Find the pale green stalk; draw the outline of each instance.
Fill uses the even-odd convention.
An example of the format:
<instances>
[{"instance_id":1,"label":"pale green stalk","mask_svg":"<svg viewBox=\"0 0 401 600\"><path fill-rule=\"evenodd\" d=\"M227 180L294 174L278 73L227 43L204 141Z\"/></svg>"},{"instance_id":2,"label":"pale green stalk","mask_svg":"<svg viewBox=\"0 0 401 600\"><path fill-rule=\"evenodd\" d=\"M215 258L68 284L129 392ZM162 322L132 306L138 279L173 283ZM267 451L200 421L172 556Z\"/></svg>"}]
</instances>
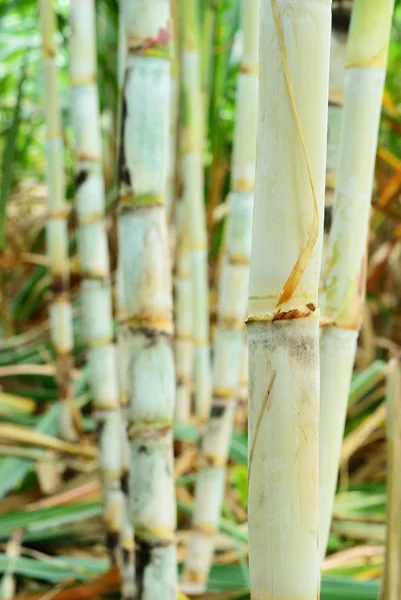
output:
<instances>
[{"instance_id":1,"label":"pale green stalk","mask_svg":"<svg viewBox=\"0 0 401 600\"><path fill-rule=\"evenodd\" d=\"M217 6L220 0L207 0L203 15L201 43L201 82L203 106L203 122L205 135L207 133L212 77L213 54L214 48L214 40Z\"/></svg>"},{"instance_id":2,"label":"pale green stalk","mask_svg":"<svg viewBox=\"0 0 401 600\"><path fill-rule=\"evenodd\" d=\"M168 174L166 200L166 207L168 223L169 224L174 213L174 204L176 200L176 182L177 160L177 136L179 105L179 89L180 85L179 76L179 59L178 36L178 0L170 0L171 5L173 36L171 68L171 88L170 111L170 126L169 137L170 141Z\"/></svg>"},{"instance_id":3,"label":"pale green stalk","mask_svg":"<svg viewBox=\"0 0 401 600\"><path fill-rule=\"evenodd\" d=\"M232 182L229 200L230 206L226 229L225 242L218 293L217 328L214 341L213 394L211 410L205 431L202 435L200 443L200 468L196 485L196 501L191 539L183 577L183 589L190 593L199 593L205 590L213 558L216 534L218 529L225 485L225 470L234 421L243 350L243 329L246 316L252 229L252 221L255 175L257 106L258 100L258 50L259 0L245 0L242 9L242 26L244 34L244 51L238 81L236 123L232 161Z\"/></svg>"},{"instance_id":4,"label":"pale green stalk","mask_svg":"<svg viewBox=\"0 0 401 600\"><path fill-rule=\"evenodd\" d=\"M347 50L344 102L339 164L334 202L334 214L328 249L327 270L322 306L323 327L320 340L321 376L320 473L320 542L321 560L325 555L330 527L351 378L355 357L357 340L362 318L365 299L366 262L367 242L377 143L394 0L354 0Z\"/></svg>"},{"instance_id":5,"label":"pale green stalk","mask_svg":"<svg viewBox=\"0 0 401 600\"><path fill-rule=\"evenodd\" d=\"M333 203L339 157L342 112L344 87L345 69L346 47L347 34L342 31L335 30L335 21L334 19L331 40L329 90L328 129L327 152L326 181L326 193L325 202L326 214L330 217L333 209ZM330 230L331 219L329 218L325 222L325 234L328 234ZM325 248L327 245L327 241L325 236ZM324 250L324 258L326 253Z\"/></svg>"},{"instance_id":6,"label":"pale green stalk","mask_svg":"<svg viewBox=\"0 0 401 600\"><path fill-rule=\"evenodd\" d=\"M175 378L172 345L172 284L165 202L169 156L170 84L170 45L171 29L169 0L124 0L123 7L126 42L126 54L121 119L122 127L119 154L119 211L118 302L121 327L126 346L126 384L128 407L128 434L130 442L131 522L135 531L137 600L177 600L177 569L175 539L176 513L174 480L172 423L174 410Z\"/></svg>"},{"instance_id":7,"label":"pale green stalk","mask_svg":"<svg viewBox=\"0 0 401 600\"><path fill-rule=\"evenodd\" d=\"M322 251L327 129L329 64L332 0L262 0L261 6L259 102L258 117L258 147L249 294L248 338L249 342L249 480L248 518L249 534L250 584L252 600L315 600L319 597L318 506L319 444L319 335L318 290Z\"/></svg>"},{"instance_id":8,"label":"pale green stalk","mask_svg":"<svg viewBox=\"0 0 401 600\"><path fill-rule=\"evenodd\" d=\"M193 367L193 334L192 301L191 260L188 232L188 220L186 216L185 206L181 206L184 212L178 220L178 233L176 267L175 284L175 349L176 371L176 391L175 422L180 423L189 423L191 416L191 402Z\"/></svg>"},{"instance_id":9,"label":"pale green stalk","mask_svg":"<svg viewBox=\"0 0 401 600\"><path fill-rule=\"evenodd\" d=\"M182 166L184 193L184 202L187 207L189 240L191 256L191 270L193 305L193 331L195 351L195 391L196 415L201 423L206 421L211 403L211 372L209 338L209 310L208 287L207 240L204 201L203 168L202 158L203 136L202 104L200 82L198 5L197 0L181 0L180 8L181 12L182 60L181 64L182 72Z\"/></svg>"},{"instance_id":10,"label":"pale green stalk","mask_svg":"<svg viewBox=\"0 0 401 600\"><path fill-rule=\"evenodd\" d=\"M69 207L65 199L65 190L62 128L57 76L57 46L55 41L56 23L52 0L39 0L42 43L44 79L44 95L43 99L46 128L46 136L48 199L48 219L46 233L47 254L50 262L52 298L50 309L51 337L56 356L56 375L58 395L60 402L60 435L71 442L77 440L79 425L79 413L73 402L73 384L72 377L73 359L72 355L73 343L72 313L69 295L69 289L68 220Z\"/></svg>"},{"instance_id":11,"label":"pale green stalk","mask_svg":"<svg viewBox=\"0 0 401 600\"><path fill-rule=\"evenodd\" d=\"M70 74L71 78L73 124L76 146L76 210L78 218L78 247L82 278L81 292L84 324L88 353L89 375L93 397L98 436L100 476L102 480L107 546L114 560L120 552L124 500L121 485L122 476L120 439L122 426L119 402L119 391L117 367L117 350L114 341L114 333L108 245L105 217L105 192L102 162L102 146L98 92L96 84L96 41L94 0L71 0ZM124 594L125 599L133 596Z\"/></svg>"}]
</instances>

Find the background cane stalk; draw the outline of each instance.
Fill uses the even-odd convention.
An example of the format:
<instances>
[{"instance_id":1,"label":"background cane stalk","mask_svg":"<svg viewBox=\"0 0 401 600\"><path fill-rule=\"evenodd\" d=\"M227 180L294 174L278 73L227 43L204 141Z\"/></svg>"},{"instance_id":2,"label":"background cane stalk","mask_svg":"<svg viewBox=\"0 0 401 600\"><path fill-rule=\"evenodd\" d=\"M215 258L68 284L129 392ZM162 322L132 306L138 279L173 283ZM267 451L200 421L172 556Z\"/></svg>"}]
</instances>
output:
<instances>
[{"instance_id":1,"label":"background cane stalk","mask_svg":"<svg viewBox=\"0 0 401 600\"><path fill-rule=\"evenodd\" d=\"M69 295L69 275L68 228L67 223L69 208L65 200L63 150L62 128L57 77L57 48L55 40L56 24L52 0L39 0L45 93L43 98L47 140L48 218L46 233L47 253L49 258L52 281L52 302L50 308L51 335L56 357L56 374L58 394L60 401L60 433L63 438L70 441L77 441L80 418L79 412L73 401L73 385L72 376L73 360L72 356L73 342L72 313Z\"/></svg>"},{"instance_id":2,"label":"background cane stalk","mask_svg":"<svg viewBox=\"0 0 401 600\"><path fill-rule=\"evenodd\" d=\"M183 576L183 586L186 591L199 593L205 590L214 552L215 540L220 518L225 485L225 470L234 422L243 350L243 331L246 314L251 244L256 152L256 133L258 90L258 52L259 0L248 0L242 7L242 23L244 46L237 91L236 125L232 161L232 179L229 211L218 296L217 325L214 341L213 396L211 409L206 428L200 442L200 466L196 486L196 505L193 520L193 526L186 564Z\"/></svg>"},{"instance_id":3,"label":"background cane stalk","mask_svg":"<svg viewBox=\"0 0 401 600\"><path fill-rule=\"evenodd\" d=\"M250 575L252 598L315 600L319 592L318 509L319 355L318 287L321 262L323 225L331 13L331 1L270 0L261 2L260 61L258 131L258 149L251 263L248 329L249 351L249 492L248 506Z\"/></svg>"},{"instance_id":4,"label":"background cane stalk","mask_svg":"<svg viewBox=\"0 0 401 600\"><path fill-rule=\"evenodd\" d=\"M126 382L128 405L128 432L130 440L131 487L131 518L136 538L136 568L138 600L177 600L177 575L175 537L176 517L173 460L172 422L174 410L175 386L174 361L171 340L173 331L172 314L172 288L165 201L169 156L170 88L170 47L171 29L169 0L126 0L123 4L126 41L126 55L121 117L122 127L119 154L119 281L118 285L121 328L125 337L127 359Z\"/></svg>"},{"instance_id":5,"label":"background cane stalk","mask_svg":"<svg viewBox=\"0 0 401 600\"><path fill-rule=\"evenodd\" d=\"M354 0L347 50L345 85L340 154L335 197L333 222L329 241L326 282L322 305L323 325L320 342L321 374L320 476L320 541L321 559L325 555L329 533L351 377L355 358L357 340L362 320L365 297L366 263L367 240L379 124L394 0L384 0L378 3L373 0Z\"/></svg>"},{"instance_id":6,"label":"background cane stalk","mask_svg":"<svg viewBox=\"0 0 401 600\"><path fill-rule=\"evenodd\" d=\"M122 428L117 367L117 354L114 331L108 245L105 215L105 193L102 163L102 147L98 92L96 84L96 47L95 8L93 0L71 0L70 70L72 91L72 111L76 150L76 209L78 217L78 244L80 264L82 273L82 305L88 354L89 374L93 397L98 438L100 472L103 490L104 511L107 545L113 560L121 558L121 539L124 517L124 501L121 481L125 490L126 474L122 472L121 449ZM121 564L122 569L129 570L128 578L123 572L123 580L127 580L127 586L133 588L132 551L130 560L127 554ZM125 598L132 597L132 591L123 594Z\"/></svg>"},{"instance_id":7,"label":"background cane stalk","mask_svg":"<svg viewBox=\"0 0 401 600\"><path fill-rule=\"evenodd\" d=\"M184 189L184 202L186 206L191 257L191 270L193 306L193 330L195 369L195 395L196 415L200 422L206 422L211 400L211 371L209 337L209 312L207 246L207 238L204 203L203 170L202 154L203 150L203 113L200 80L199 30L198 0L181 0L180 30L182 49L182 59L181 63L182 73L182 177Z\"/></svg>"}]
</instances>

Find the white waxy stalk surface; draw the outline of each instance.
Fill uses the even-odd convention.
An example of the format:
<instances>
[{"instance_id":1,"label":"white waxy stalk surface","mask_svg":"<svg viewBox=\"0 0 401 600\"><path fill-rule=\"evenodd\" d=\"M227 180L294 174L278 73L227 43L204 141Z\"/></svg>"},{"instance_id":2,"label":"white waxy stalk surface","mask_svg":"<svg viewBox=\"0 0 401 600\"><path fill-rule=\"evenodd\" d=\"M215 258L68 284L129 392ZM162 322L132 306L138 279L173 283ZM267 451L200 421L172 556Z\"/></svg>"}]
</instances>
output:
<instances>
[{"instance_id":1,"label":"white waxy stalk surface","mask_svg":"<svg viewBox=\"0 0 401 600\"><path fill-rule=\"evenodd\" d=\"M57 48L55 40L56 23L52 0L39 0L42 41L44 84L45 91L43 100L46 125L47 180L48 186L48 219L46 233L47 254L49 258L52 281L52 302L50 308L51 337L56 355L56 374L58 394L60 401L60 435L70 441L77 441L80 415L73 401L73 387L72 376L73 360L72 356L73 340L72 312L69 296L69 275L68 228L67 221L69 208L65 200L62 128L57 77Z\"/></svg>"},{"instance_id":2,"label":"white waxy stalk surface","mask_svg":"<svg viewBox=\"0 0 401 600\"><path fill-rule=\"evenodd\" d=\"M249 351L249 546L251 593L253 600L316 600L319 594L320 565L318 548L319 394L319 323L317 305L322 246L326 157L331 8L331 0L261 0L258 148L250 280L248 329Z\"/></svg>"},{"instance_id":3,"label":"white waxy stalk surface","mask_svg":"<svg viewBox=\"0 0 401 600\"><path fill-rule=\"evenodd\" d=\"M253 194L255 179L257 110L258 96L258 56L259 0L245 0L242 5L242 26L244 34L244 50L238 81L236 123L232 163L232 186L218 294L217 325L214 342L213 389L211 410L205 430L202 434L200 442L200 467L196 487L196 501L192 533L182 583L183 589L189 593L201 593L205 590L214 552L215 539L219 523L225 483L225 470L234 422L243 348L243 331L247 310L247 304L252 228Z\"/></svg>"},{"instance_id":4,"label":"white waxy stalk surface","mask_svg":"<svg viewBox=\"0 0 401 600\"><path fill-rule=\"evenodd\" d=\"M377 142L394 0L354 0L350 30L348 38L340 155L334 204L334 213L327 258L327 271L322 308L323 326L320 345L321 367L320 481L320 548L322 561L325 555L330 526L351 377L365 300L366 259L367 241Z\"/></svg>"},{"instance_id":5,"label":"white waxy stalk surface","mask_svg":"<svg viewBox=\"0 0 401 600\"><path fill-rule=\"evenodd\" d=\"M119 555L123 520L123 497L121 487L122 474L120 444L122 423L120 414L116 346L114 342L114 333L109 259L105 215L105 193L102 162L102 148L98 93L96 83L96 41L94 0L71 0L70 73L71 77L73 122L76 146L76 209L78 217L78 246L82 275L82 303L88 352L89 374L94 401L95 417L97 421L100 471L104 497L104 513L106 529L107 546L114 558ZM126 599L132 596L124 594Z\"/></svg>"},{"instance_id":6,"label":"white waxy stalk surface","mask_svg":"<svg viewBox=\"0 0 401 600\"><path fill-rule=\"evenodd\" d=\"M119 280L118 284L120 320L123 333L127 361L126 376L128 431L130 446L131 521L135 531L137 600L177 600L177 572L175 538L176 512L174 480L172 423L174 411L175 387L175 373L172 346L172 285L165 203L169 157L170 88L170 66L169 53L171 30L169 0L124 0L123 7L126 41L126 55L121 117L122 128L119 153Z\"/></svg>"}]
</instances>

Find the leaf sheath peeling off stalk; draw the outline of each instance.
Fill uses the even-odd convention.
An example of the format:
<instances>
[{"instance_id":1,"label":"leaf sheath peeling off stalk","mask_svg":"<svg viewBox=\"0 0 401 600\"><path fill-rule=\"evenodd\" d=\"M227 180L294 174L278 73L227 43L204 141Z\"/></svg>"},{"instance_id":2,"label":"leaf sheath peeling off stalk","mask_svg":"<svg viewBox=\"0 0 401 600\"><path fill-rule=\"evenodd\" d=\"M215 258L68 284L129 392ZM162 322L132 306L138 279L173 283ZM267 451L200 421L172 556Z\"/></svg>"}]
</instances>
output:
<instances>
[{"instance_id":1,"label":"leaf sheath peeling off stalk","mask_svg":"<svg viewBox=\"0 0 401 600\"><path fill-rule=\"evenodd\" d=\"M324 203L329 61L331 18L331 1L261 0L258 150L249 295L248 339L249 349L249 446L250 450L249 499L249 544L251 597L255 600L316 600L319 594L318 511L319 351L319 323L318 290L321 261Z\"/></svg>"}]
</instances>

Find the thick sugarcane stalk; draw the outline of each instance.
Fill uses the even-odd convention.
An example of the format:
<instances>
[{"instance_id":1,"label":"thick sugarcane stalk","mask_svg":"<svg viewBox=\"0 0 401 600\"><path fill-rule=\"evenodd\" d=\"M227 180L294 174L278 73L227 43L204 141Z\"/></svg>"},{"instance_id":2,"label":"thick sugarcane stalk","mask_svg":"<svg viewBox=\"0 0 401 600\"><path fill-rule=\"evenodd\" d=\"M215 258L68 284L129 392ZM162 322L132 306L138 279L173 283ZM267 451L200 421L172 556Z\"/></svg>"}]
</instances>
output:
<instances>
[{"instance_id":1,"label":"thick sugarcane stalk","mask_svg":"<svg viewBox=\"0 0 401 600\"><path fill-rule=\"evenodd\" d=\"M230 196L230 209L228 217L218 296L217 327L214 341L213 396L211 409L206 428L200 440L200 468L196 485L196 502L192 532L183 580L183 588L190 593L201 593L205 588L213 558L215 539L219 523L225 484L225 470L234 421L243 347L243 329L246 316L251 245L256 153L256 134L258 91L258 50L259 0L249 0L243 3L242 24L244 35L244 52L238 81L236 123L232 163L232 184Z\"/></svg>"},{"instance_id":2,"label":"thick sugarcane stalk","mask_svg":"<svg viewBox=\"0 0 401 600\"><path fill-rule=\"evenodd\" d=\"M134 527L136 544L136 577L138 600L177 600L177 572L175 538L176 517L173 460L172 420L174 411L175 383L174 363L171 340L173 331L172 314L172 286L165 204L168 166L170 94L170 0L124 0L123 7L127 50L121 116L122 127L119 155L119 285L119 317L126 341L127 365L128 432L130 440L131 520Z\"/></svg>"},{"instance_id":3,"label":"thick sugarcane stalk","mask_svg":"<svg viewBox=\"0 0 401 600\"><path fill-rule=\"evenodd\" d=\"M355 358L357 340L362 320L365 297L366 251L377 142L394 0L354 0L347 49L346 71L339 166L337 176L333 221L329 241L327 271L322 307L323 325L320 344L321 370L320 483L320 541L321 559L325 555L330 526L351 377Z\"/></svg>"},{"instance_id":4,"label":"thick sugarcane stalk","mask_svg":"<svg viewBox=\"0 0 401 600\"><path fill-rule=\"evenodd\" d=\"M120 443L122 427L117 366L117 351L114 332L109 258L105 214L105 190L102 163L102 147L98 92L96 84L96 49L95 8L93 0L71 0L70 72L71 76L73 122L76 145L76 210L78 218L78 246L82 277L82 304L88 355L89 375L94 403L94 415L97 423L100 473L102 483L107 546L114 560L118 560L121 553L121 536L124 519L124 498L121 484L125 479L122 472ZM123 593L124 598L134 597ZM132 578L132 565L129 572ZM120 567L124 569L123 560Z\"/></svg>"},{"instance_id":5,"label":"thick sugarcane stalk","mask_svg":"<svg viewBox=\"0 0 401 600\"><path fill-rule=\"evenodd\" d=\"M187 207L189 240L191 256L191 268L193 315L193 332L195 364L195 394L196 414L200 422L205 422L209 412L211 397L211 368L209 338L209 310L208 287L207 240L204 203L203 168L202 158L203 144L202 132L203 128L201 91L200 86L198 0L181 0L180 33L182 37L182 95L183 99L182 114L182 168L184 192L184 202Z\"/></svg>"},{"instance_id":6,"label":"thick sugarcane stalk","mask_svg":"<svg viewBox=\"0 0 401 600\"><path fill-rule=\"evenodd\" d=\"M52 300L50 308L51 337L56 355L56 375L58 396L60 400L60 435L71 442L77 440L78 435L80 415L73 402L73 384L72 377L73 359L72 355L73 343L72 313L69 295L69 266L68 243L68 220L69 207L65 200L62 128L57 77L57 48L55 40L56 23L52 0L39 0L40 10L44 79L44 111L46 126L47 179L48 185L48 219L46 231L47 254L49 258L52 281Z\"/></svg>"},{"instance_id":7,"label":"thick sugarcane stalk","mask_svg":"<svg viewBox=\"0 0 401 600\"><path fill-rule=\"evenodd\" d=\"M401 373L399 357L390 361L387 379L387 442L388 446L387 455L387 524L386 555L384 573L382 600L399 600L401 596L401 480L399 476L399 470L401 458Z\"/></svg>"},{"instance_id":8,"label":"thick sugarcane stalk","mask_svg":"<svg viewBox=\"0 0 401 600\"><path fill-rule=\"evenodd\" d=\"M250 279L248 331L249 349L249 544L251 595L254 600L317 600L319 593L318 512L319 430L319 347L318 288L322 252L331 13L331 0L262 0L261 4L260 63L258 125L258 147Z\"/></svg>"}]
</instances>

